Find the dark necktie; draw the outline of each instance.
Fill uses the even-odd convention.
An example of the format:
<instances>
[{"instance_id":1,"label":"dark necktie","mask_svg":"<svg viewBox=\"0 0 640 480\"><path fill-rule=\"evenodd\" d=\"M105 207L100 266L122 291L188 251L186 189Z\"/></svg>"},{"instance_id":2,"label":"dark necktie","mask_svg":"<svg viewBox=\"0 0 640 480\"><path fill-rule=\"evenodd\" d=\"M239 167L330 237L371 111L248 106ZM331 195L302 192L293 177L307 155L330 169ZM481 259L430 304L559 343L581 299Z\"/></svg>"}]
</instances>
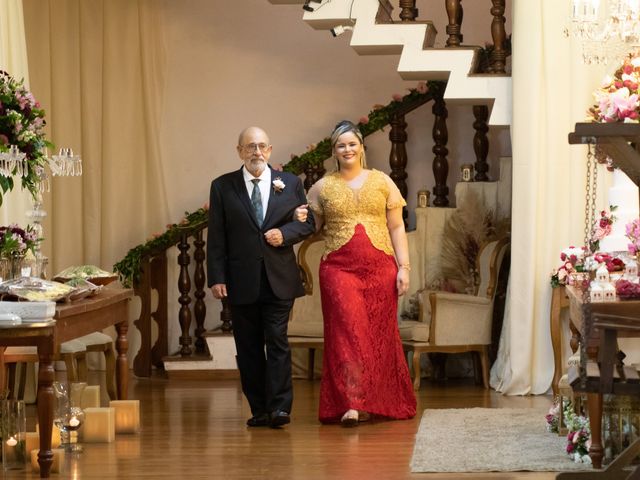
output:
<instances>
[{"instance_id":1,"label":"dark necktie","mask_svg":"<svg viewBox=\"0 0 640 480\"><path fill-rule=\"evenodd\" d=\"M263 219L263 210L261 194L258 184L260 181L260 179L252 179L253 185L254 183L253 190L251 196L251 201L255 214L258 225L262 227Z\"/></svg>"}]
</instances>

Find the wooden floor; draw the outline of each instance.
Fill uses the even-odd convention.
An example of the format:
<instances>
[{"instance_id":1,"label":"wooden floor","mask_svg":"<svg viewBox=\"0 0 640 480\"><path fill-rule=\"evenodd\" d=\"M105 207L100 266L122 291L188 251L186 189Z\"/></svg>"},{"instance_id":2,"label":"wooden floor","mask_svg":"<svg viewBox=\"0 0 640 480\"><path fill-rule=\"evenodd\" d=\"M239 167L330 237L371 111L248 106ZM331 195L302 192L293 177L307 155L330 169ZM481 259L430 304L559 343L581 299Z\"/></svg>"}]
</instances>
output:
<instances>
[{"instance_id":1,"label":"wooden floor","mask_svg":"<svg viewBox=\"0 0 640 480\"><path fill-rule=\"evenodd\" d=\"M374 422L347 429L334 425L321 425L317 420L319 381L294 380L295 398L291 424L283 429L247 428L244 422L251 415L236 380L201 381L170 380L157 376L150 379L131 379L129 397L141 401L142 432L138 435L119 435L113 444L84 444L85 451L76 457L68 456L64 474L54 474L51 478L94 479L333 479L355 480L408 478L429 480L446 479L555 479L555 473L410 474L409 464L420 419L420 412L413 420ZM471 384L450 381L446 384L435 384L424 381L418 396L418 413L427 408L504 407L547 407L550 403L550 396L507 397ZM4 479L39 478L28 469L26 473L4 472ZM30 406L28 424L33 427L36 411Z\"/></svg>"}]
</instances>

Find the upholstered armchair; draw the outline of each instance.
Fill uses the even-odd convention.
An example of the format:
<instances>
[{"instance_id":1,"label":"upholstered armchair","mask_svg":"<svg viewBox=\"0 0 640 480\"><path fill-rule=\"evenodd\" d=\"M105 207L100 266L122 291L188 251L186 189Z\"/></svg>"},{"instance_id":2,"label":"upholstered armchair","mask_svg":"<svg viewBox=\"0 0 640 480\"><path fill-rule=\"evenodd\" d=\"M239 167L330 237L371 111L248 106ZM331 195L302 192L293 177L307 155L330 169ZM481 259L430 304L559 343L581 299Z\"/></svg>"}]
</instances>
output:
<instances>
[{"instance_id":1,"label":"upholstered armchair","mask_svg":"<svg viewBox=\"0 0 640 480\"><path fill-rule=\"evenodd\" d=\"M479 283L474 295L424 290L417 293L420 308L418 321L401 321L400 326L400 333L405 352L413 352L413 361L414 389L418 389L420 385L420 354L430 352L445 353L478 352L480 359L483 383L485 388L489 388L489 362L488 351L491 341L493 306L499 269L509 244L507 237L486 243L481 247L476 263L476 267L479 274Z\"/></svg>"},{"instance_id":2,"label":"upholstered armchair","mask_svg":"<svg viewBox=\"0 0 640 480\"><path fill-rule=\"evenodd\" d=\"M325 242L320 234L316 234L303 241L299 248L297 255L298 263L306 293L304 297L297 298L291 312L288 330L289 343L292 348L308 348L307 370L309 379L313 378L315 359L315 351L322 348L324 344L322 306L319 285L317 285L319 266L325 247Z\"/></svg>"}]
</instances>

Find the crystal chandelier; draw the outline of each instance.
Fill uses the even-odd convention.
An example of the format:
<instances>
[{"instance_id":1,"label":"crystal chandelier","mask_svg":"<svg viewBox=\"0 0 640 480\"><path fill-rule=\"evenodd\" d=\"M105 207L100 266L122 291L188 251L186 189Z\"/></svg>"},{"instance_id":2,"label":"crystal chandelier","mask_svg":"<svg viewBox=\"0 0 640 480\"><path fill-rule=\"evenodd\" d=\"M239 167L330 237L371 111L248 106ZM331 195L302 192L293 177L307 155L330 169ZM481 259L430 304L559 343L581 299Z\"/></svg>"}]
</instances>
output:
<instances>
[{"instance_id":1,"label":"crystal chandelier","mask_svg":"<svg viewBox=\"0 0 640 480\"><path fill-rule=\"evenodd\" d=\"M42 223L47 214L43 207L43 193L50 191L50 185L49 176L45 167L40 165L33 166L37 179L37 189L33 199L33 209L27 212L27 217L31 219L33 228L38 238L44 238ZM58 154L46 158L46 164L49 168L52 176L82 176L82 161L80 156L74 154L70 148L61 148ZM7 177L26 177L28 173L27 155L19 150L17 146L11 145L8 151L0 153L0 175ZM31 273L32 275L45 277L48 258L41 253L39 241L35 247L34 252L36 267Z\"/></svg>"},{"instance_id":2,"label":"crystal chandelier","mask_svg":"<svg viewBox=\"0 0 640 480\"><path fill-rule=\"evenodd\" d=\"M618 62L627 54L640 46L640 0L577 0L572 0L572 7L569 26L565 31L566 35L579 39L582 43L583 55L583 63L588 64L606 64L610 62Z\"/></svg>"}]
</instances>

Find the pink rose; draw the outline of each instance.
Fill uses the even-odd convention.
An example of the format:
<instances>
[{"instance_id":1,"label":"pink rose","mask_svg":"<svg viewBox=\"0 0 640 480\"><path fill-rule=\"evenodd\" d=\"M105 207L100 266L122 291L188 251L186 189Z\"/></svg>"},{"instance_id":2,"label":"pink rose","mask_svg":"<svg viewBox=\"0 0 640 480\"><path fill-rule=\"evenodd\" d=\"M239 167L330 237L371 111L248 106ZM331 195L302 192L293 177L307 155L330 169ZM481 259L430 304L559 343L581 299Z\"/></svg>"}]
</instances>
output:
<instances>
[{"instance_id":1,"label":"pink rose","mask_svg":"<svg viewBox=\"0 0 640 480\"><path fill-rule=\"evenodd\" d=\"M419 82L416 88L417 92L421 94L424 94L428 92L428 85L425 83L427 82Z\"/></svg>"},{"instance_id":2,"label":"pink rose","mask_svg":"<svg viewBox=\"0 0 640 480\"><path fill-rule=\"evenodd\" d=\"M623 73L629 75L633 73L633 66L630 64L625 64L623 68Z\"/></svg>"},{"instance_id":3,"label":"pink rose","mask_svg":"<svg viewBox=\"0 0 640 480\"><path fill-rule=\"evenodd\" d=\"M360 117L359 122L360 124L364 125L368 124L369 120L368 116L362 116L364 117Z\"/></svg>"},{"instance_id":4,"label":"pink rose","mask_svg":"<svg viewBox=\"0 0 640 480\"><path fill-rule=\"evenodd\" d=\"M396 93L392 95L392 99L397 102L403 101L402 100L403 96L397 93Z\"/></svg>"},{"instance_id":5,"label":"pink rose","mask_svg":"<svg viewBox=\"0 0 640 480\"><path fill-rule=\"evenodd\" d=\"M202 208L205 210L209 210L209 202L205 202Z\"/></svg>"}]
</instances>

